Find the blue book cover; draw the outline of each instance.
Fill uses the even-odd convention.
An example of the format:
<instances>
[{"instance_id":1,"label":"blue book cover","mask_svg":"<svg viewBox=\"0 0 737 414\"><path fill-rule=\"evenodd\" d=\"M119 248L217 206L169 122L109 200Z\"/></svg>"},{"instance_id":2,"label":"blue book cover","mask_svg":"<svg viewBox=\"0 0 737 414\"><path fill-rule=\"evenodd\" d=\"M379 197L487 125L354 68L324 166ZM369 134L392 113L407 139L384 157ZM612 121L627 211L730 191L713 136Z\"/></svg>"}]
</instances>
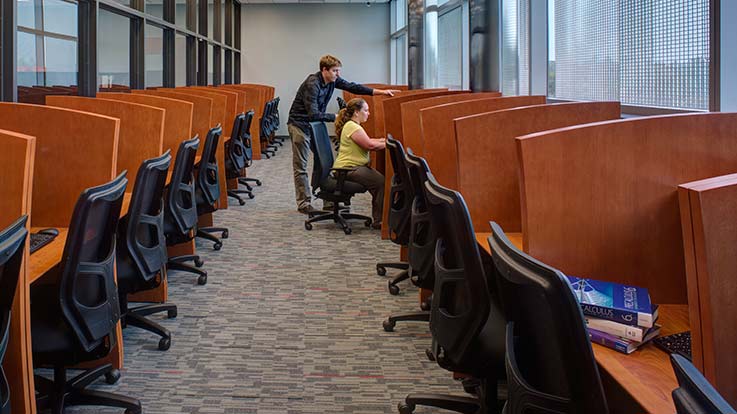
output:
<instances>
[{"instance_id":1,"label":"blue book cover","mask_svg":"<svg viewBox=\"0 0 737 414\"><path fill-rule=\"evenodd\" d=\"M642 342L639 342L623 338L604 332L593 329L588 329L588 332L591 342L599 344L615 350L625 354L629 354L635 351L641 344L648 342L660 333L660 325L656 325L652 328L649 328Z\"/></svg>"},{"instance_id":2,"label":"blue book cover","mask_svg":"<svg viewBox=\"0 0 737 414\"><path fill-rule=\"evenodd\" d=\"M646 288L629 286L611 282L567 276L574 294L578 300L585 315L606 319L625 324L650 328L657 318L657 307L651 304L649 294Z\"/></svg>"}]
</instances>

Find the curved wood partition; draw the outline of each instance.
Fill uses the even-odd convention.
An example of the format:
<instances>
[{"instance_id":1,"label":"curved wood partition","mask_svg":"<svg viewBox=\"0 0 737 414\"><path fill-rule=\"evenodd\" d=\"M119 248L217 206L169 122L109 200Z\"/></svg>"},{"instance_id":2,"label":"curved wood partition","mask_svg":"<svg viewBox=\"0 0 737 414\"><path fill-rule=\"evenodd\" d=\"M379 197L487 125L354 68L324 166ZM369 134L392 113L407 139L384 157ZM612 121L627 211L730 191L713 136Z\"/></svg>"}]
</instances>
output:
<instances>
[{"instance_id":1,"label":"curved wood partition","mask_svg":"<svg viewBox=\"0 0 737 414\"><path fill-rule=\"evenodd\" d=\"M249 132L252 138L252 147L253 159L257 160L261 159L261 151L259 135L259 125L258 120L263 109L263 104L260 104L260 91L254 88L242 87L235 85L221 85L221 88L228 90L234 90L245 94L245 98L243 106L245 112L252 110L255 112L249 129Z\"/></svg>"},{"instance_id":2,"label":"curved wood partition","mask_svg":"<svg viewBox=\"0 0 737 414\"><path fill-rule=\"evenodd\" d=\"M24 257L12 306L8 348L3 365L10 387L11 404L15 413L31 413L34 398L33 370L31 354L29 292L26 278L29 249L27 243L23 253ZM0 229L6 228L21 216L31 214L32 176L34 165L36 138L11 131L0 130L0 144L4 150L0 152L0 163L3 167L3 172L0 176Z\"/></svg>"},{"instance_id":3,"label":"curved wood partition","mask_svg":"<svg viewBox=\"0 0 737 414\"><path fill-rule=\"evenodd\" d=\"M68 227L74 206L80 193L87 188L102 184L111 180L116 176L119 126L120 121L116 118L79 111L46 106L8 103L0 103L0 123L5 129L30 135L36 137L36 154L34 164L31 227Z\"/></svg>"},{"instance_id":4,"label":"curved wood partition","mask_svg":"<svg viewBox=\"0 0 737 414\"><path fill-rule=\"evenodd\" d=\"M507 232L518 233L522 231L521 218L519 175L519 164L515 138L522 135L569 126L616 119L620 118L620 104L616 102L587 102L583 103L567 103L522 107L481 114L455 119L455 136L457 152L455 163L456 177L439 177L434 174L436 178L447 182L450 187L455 188L463 195L472 217L474 228L487 230L490 219L496 222Z\"/></svg>"},{"instance_id":5,"label":"curved wood partition","mask_svg":"<svg viewBox=\"0 0 737 414\"><path fill-rule=\"evenodd\" d=\"M441 185L456 189L454 185L457 181L457 171L455 162L449 160L456 160L458 155L455 140L454 119L471 115L523 106L544 104L547 99L543 96L514 96L483 99L466 102L450 103L420 110L422 146L422 152L433 174Z\"/></svg>"},{"instance_id":6,"label":"curved wood partition","mask_svg":"<svg viewBox=\"0 0 737 414\"><path fill-rule=\"evenodd\" d=\"M204 140L210 127L212 111L212 99L208 97L194 95L177 92L172 92L168 90L156 89L158 90L133 90L131 94L139 94L157 96L189 102L193 104L192 126L191 136L197 134L201 140ZM200 146L200 152L202 147Z\"/></svg>"},{"instance_id":7,"label":"curved wood partition","mask_svg":"<svg viewBox=\"0 0 737 414\"><path fill-rule=\"evenodd\" d=\"M127 169L129 182L131 186L128 190L132 190L132 185L136 180L138 170L144 160L161 155L163 146L163 136L165 111L161 108L116 100L69 96L48 96L47 105L90 112L120 119L120 127L117 160L117 174Z\"/></svg>"},{"instance_id":8,"label":"curved wood partition","mask_svg":"<svg viewBox=\"0 0 737 414\"><path fill-rule=\"evenodd\" d=\"M652 117L604 122L549 131L517 138L521 167L521 188L522 222L525 250L538 259L572 275L619 282L648 288L654 303L686 303L686 277L677 192L678 184L737 171L737 113L710 113Z\"/></svg>"},{"instance_id":9,"label":"curved wood partition","mask_svg":"<svg viewBox=\"0 0 737 414\"><path fill-rule=\"evenodd\" d=\"M734 276L737 265L737 256L734 251L737 241L737 173L680 185L678 191L686 268L693 364L701 370L709 381L732 406L737 406L737 358L734 351L737 347L737 331L724 327L734 327L737 320L737 303L734 299L737 294L737 280Z\"/></svg>"},{"instance_id":10,"label":"curved wood partition","mask_svg":"<svg viewBox=\"0 0 737 414\"><path fill-rule=\"evenodd\" d=\"M220 97L225 97L226 99L223 116L221 124L223 128L223 136L229 138L232 134L232 126L236 113L237 115L236 109L238 106L238 94L234 92L208 87L189 87L185 88L178 88L174 90L192 91L196 91L210 97L217 99Z\"/></svg>"},{"instance_id":11,"label":"curved wood partition","mask_svg":"<svg viewBox=\"0 0 737 414\"><path fill-rule=\"evenodd\" d=\"M142 104L161 108L165 110L164 134L163 139L162 150L172 149L172 158L175 159L180 143L192 137L192 119L194 104L190 102L168 98L160 96L138 94L116 93L98 93L97 98L109 99Z\"/></svg>"},{"instance_id":12,"label":"curved wood partition","mask_svg":"<svg viewBox=\"0 0 737 414\"><path fill-rule=\"evenodd\" d=\"M498 97L502 95L498 92L483 92L481 93L473 93L446 95L406 102L400 105L402 131L401 140L405 148L412 148L414 153L419 156L422 156L423 150L421 147L422 141L421 136L420 110L431 107L455 102L468 101Z\"/></svg>"}]
</instances>

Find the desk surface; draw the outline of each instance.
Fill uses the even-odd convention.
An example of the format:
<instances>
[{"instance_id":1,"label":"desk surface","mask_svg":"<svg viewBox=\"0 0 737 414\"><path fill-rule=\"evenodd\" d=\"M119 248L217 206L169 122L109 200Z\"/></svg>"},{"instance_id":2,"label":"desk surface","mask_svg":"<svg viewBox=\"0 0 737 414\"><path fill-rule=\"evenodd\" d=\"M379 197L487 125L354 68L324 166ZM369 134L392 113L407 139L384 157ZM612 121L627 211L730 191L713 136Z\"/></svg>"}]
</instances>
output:
<instances>
[{"instance_id":1,"label":"desk surface","mask_svg":"<svg viewBox=\"0 0 737 414\"><path fill-rule=\"evenodd\" d=\"M671 414L676 411L671 396L672 389L679 387L671 366L668 354L655 347L652 343L648 343L630 355L626 355L597 344L592 344L595 357L600 368L604 370L639 404L649 413L657 414L664 413ZM662 326L661 331L662 336L689 330L688 313L687 305L660 305L659 312L659 322ZM492 233L476 233L477 243L491 254L487 239ZM522 233L508 233L507 236L514 245L521 249L522 245Z\"/></svg>"}]
</instances>

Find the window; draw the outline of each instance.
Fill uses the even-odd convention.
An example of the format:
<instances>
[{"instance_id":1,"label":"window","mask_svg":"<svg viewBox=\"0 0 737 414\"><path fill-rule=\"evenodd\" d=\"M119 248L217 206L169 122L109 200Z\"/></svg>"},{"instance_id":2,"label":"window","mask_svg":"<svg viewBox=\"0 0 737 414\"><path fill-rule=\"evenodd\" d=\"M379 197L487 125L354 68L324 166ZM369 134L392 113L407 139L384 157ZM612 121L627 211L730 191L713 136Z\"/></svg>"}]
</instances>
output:
<instances>
[{"instance_id":1,"label":"window","mask_svg":"<svg viewBox=\"0 0 737 414\"><path fill-rule=\"evenodd\" d=\"M186 53L187 49L187 37L178 33L175 36L175 86L187 86L187 80L186 75L187 71L187 57Z\"/></svg>"},{"instance_id":2,"label":"window","mask_svg":"<svg viewBox=\"0 0 737 414\"><path fill-rule=\"evenodd\" d=\"M390 46L391 50L391 57L390 61L391 65L391 78L390 82L394 84L407 84L407 51L408 47L407 40L407 15L408 11L407 0L392 0L390 7L390 12L391 42Z\"/></svg>"},{"instance_id":3,"label":"window","mask_svg":"<svg viewBox=\"0 0 737 414\"><path fill-rule=\"evenodd\" d=\"M163 19L164 17L164 0L145 0L145 13Z\"/></svg>"},{"instance_id":4,"label":"window","mask_svg":"<svg viewBox=\"0 0 737 414\"><path fill-rule=\"evenodd\" d=\"M207 85L213 85L214 77L214 61L215 59L214 48L212 44L208 44L207 49L208 49L207 54Z\"/></svg>"},{"instance_id":5,"label":"window","mask_svg":"<svg viewBox=\"0 0 737 414\"><path fill-rule=\"evenodd\" d=\"M215 5L214 0L201 0L203 1L207 1L207 35L209 38L213 38L215 33L214 28L214 21ZM217 38L219 39L219 35Z\"/></svg>"},{"instance_id":6,"label":"window","mask_svg":"<svg viewBox=\"0 0 737 414\"><path fill-rule=\"evenodd\" d=\"M146 25L145 30L145 83L146 87L159 87L163 86L163 40L164 30L160 28L150 25Z\"/></svg>"},{"instance_id":7,"label":"window","mask_svg":"<svg viewBox=\"0 0 737 414\"><path fill-rule=\"evenodd\" d=\"M438 86L445 87L452 89L462 89L462 84L463 80L462 73L462 7L457 7L439 16L438 21Z\"/></svg>"},{"instance_id":8,"label":"window","mask_svg":"<svg viewBox=\"0 0 737 414\"><path fill-rule=\"evenodd\" d=\"M529 94L529 0L502 0L502 80L501 85L502 93L506 95L512 95Z\"/></svg>"},{"instance_id":9,"label":"window","mask_svg":"<svg viewBox=\"0 0 737 414\"><path fill-rule=\"evenodd\" d=\"M555 98L586 100L619 100L626 105L703 110L707 110L709 105L709 71L710 61L709 30L709 0L678 0L658 2L642 2L634 0L592 0L584 3L573 0L549 0L549 36L552 40L549 67L549 90Z\"/></svg>"},{"instance_id":10,"label":"window","mask_svg":"<svg viewBox=\"0 0 737 414\"><path fill-rule=\"evenodd\" d=\"M114 86L130 86L130 19L102 8L99 10L98 25L98 83L102 89Z\"/></svg>"}]
</instances>

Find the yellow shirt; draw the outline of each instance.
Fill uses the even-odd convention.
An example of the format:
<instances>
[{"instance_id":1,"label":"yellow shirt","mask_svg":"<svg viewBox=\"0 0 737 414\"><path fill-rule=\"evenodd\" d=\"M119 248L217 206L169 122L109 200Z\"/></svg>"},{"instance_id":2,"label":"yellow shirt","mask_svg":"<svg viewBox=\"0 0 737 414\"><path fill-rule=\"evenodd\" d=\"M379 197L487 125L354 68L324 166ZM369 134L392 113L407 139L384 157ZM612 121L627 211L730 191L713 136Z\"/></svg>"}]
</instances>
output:
<instances>
[{"instance_id":1,"label":"yellow shirt","mask_svg":"<svg viewBox=\"0 0 737 414\"><path fill-rule=\"evenodd\" d=\"M363 129L359 124L351 120L344 124L341 134L339 152L337 157L333 165L333 168L350 168L365 165L370 162L370 158L368 150L365 150L355 143L351 137L355 132Z\"/></svg>"}]
</instances>

